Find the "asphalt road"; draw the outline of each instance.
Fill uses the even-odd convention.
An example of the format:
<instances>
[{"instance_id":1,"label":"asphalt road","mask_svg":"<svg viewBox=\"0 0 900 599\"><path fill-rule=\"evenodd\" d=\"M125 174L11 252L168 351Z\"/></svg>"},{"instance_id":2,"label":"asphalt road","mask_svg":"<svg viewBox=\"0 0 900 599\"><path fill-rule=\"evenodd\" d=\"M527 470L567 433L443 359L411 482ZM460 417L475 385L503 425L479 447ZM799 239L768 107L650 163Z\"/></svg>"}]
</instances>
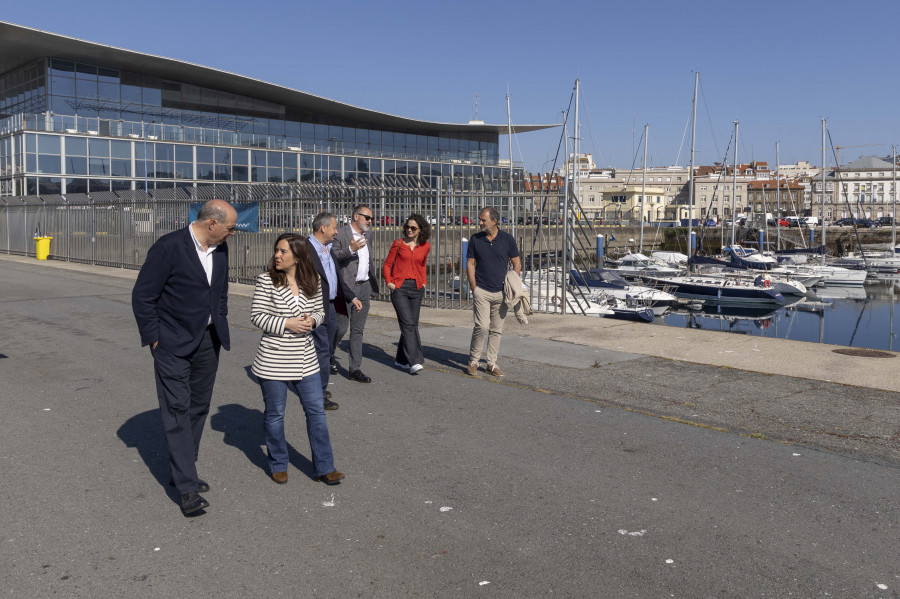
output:
<instances>
[{"instance_id":1,"label":"asphalt road","mask_svg":"<svg viewBox=\"0 0 900 599\"><path fill-rule=\"evenodd\" d=\"M148 349L140 347L129 304L133 273L62 270L0 260L0 473L5 507L0 515L0 595L11 597L425 597L900 597L900 466L896 438L830 447L828 434L786 443L805 426L814 431L824 417L851 422L872 402L895 408L899 394L584 348L555 341L505 339L504 380L463 375L465 328L423 327L429 368L414 378L392 367L398 328L392 319L371 317L363 370L375 380L366 386L335 376L332 391L342 407L328 416L337 467L348 475L343 485L327 487L312 480L302 411L297 400L288 408L287 437L292 446L289 484L276 486L265 472L261 393L247 372L260 334L249 324L249 297L231 297L232 352L224 352L198 469L211 486L209 509L200 517L184 518L169 487ZM761 395L792 401L783 414L764 412L747 398ZM816 398L820 397L839 414L818 414Z\"/></svg>"}]
</instances>

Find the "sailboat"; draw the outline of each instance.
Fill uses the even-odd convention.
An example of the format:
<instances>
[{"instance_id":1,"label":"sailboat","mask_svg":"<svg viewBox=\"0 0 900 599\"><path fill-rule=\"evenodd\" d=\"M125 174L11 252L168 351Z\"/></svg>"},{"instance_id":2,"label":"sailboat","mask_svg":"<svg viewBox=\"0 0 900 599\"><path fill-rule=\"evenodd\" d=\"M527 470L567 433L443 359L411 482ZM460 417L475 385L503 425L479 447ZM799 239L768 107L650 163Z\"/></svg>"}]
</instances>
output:
<instances>
[{"instance_id":1,"label":"sailboat","mask_svg":"<svg viewBox=\"0 0 900 599\"><path fill-rule=\"evenodd\" d=\"M743 279L735 279L723 276L707 275L701 273L675 277L645 277L644 280L659 288L668 289L677 296L701 300L706 303L773 304L785 304L785 297L771 285L767 286L764 281L750 281Z\"/></svg>"},{"instance_id":2,"label":"sailboat","mask_svg":"<svg viewBox=\"0 0 900 599\"><path fill-rule=\"evenodd\" d=\"M677 297L663 290L644 286L631 284L617 273L603 268L589 270L582 274L574 269L570 270L570 284L586 287L589 292L599 291L603 294L637 305L639 303L651 307L655 315L661 315L677 301Z\"/></svg>"}]
</instances>

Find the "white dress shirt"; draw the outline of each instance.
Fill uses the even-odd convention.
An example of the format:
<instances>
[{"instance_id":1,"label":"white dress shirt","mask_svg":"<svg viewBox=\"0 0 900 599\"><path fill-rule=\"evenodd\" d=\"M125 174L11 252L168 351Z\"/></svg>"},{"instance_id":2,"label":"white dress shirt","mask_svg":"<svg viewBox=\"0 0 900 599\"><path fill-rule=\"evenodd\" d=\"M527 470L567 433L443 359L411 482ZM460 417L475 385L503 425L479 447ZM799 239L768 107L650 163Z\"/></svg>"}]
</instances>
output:
<instances>
[{"instance_id":1,"label":"white dress shirt","mask_svg":"<svg viewBox=\"0 0 900 599\"><path fill-rule=\"evenodd\" d=\"M209 244L208 249L204 249L196 236L193 227L193 221L189 226L189 230L196 249L199 260L206 274L207 281L211 286L211 282L213 267L213 260L212 255L218 245ZM212 319L210 314L207 325L212 324Z\"/></svg>"},{"instance_id":2,"label":"white dress shirt","mask_svg":"<svg viewBox=\"0 0 900 599\"><path fill-rule=\"evenodd\" d=\"M359 258L358 267L356 278L357 282L365 281L369 279L369 250L368 245L364 245L357 250L356 254ZM358 241L364 239L364 235L358 233L351 228L354 241Z\"/></svg>"}]
</instances>

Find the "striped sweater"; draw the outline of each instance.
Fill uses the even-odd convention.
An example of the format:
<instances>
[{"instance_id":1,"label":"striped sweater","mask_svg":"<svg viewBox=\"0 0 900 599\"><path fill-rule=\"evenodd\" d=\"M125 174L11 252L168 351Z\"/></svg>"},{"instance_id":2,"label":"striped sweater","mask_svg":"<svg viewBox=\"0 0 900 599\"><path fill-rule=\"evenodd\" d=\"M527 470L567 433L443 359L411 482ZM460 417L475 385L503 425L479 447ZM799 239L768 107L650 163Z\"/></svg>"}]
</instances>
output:
<instances>
[{"instance_id":1,"label":"striped sweater","mask_svg":"<svg viewBox=\"0 0 900 599\"><path fill-rule=\"evenodd\" d=\"M251 370L258 377L273 380L297 380L318 373L319 367L313 340L311 334L293 333L285 328L285 323L288 319L306 314L314 320L315 326L322 324L324 317L321 288L320 284L315 295L308 298L301 292L296 302L289 286L275 288L268 273L258 275L251 306L251 322L263 331Z\"/></svg>"}]
</instances>

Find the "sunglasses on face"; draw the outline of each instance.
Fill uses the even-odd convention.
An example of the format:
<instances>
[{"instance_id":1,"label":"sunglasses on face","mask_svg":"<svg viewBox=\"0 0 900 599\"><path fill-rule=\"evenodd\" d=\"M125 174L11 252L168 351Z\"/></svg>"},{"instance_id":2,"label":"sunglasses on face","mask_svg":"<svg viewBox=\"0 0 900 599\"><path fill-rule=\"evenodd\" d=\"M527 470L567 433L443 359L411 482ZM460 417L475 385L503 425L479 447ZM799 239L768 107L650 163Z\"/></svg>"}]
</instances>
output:
<instances>
[{"instance_id":1,"label":"sunglasses on face","mask_svg":"<svg viewBox=\"0 0 900 599\"><path fill-rule=\"evenodd\" d=\"M358 215L365 219L367 222L371 222L373 218L373 216L360 213Z\"/></svg>"},{"instance_id":2,"label":"sunglasses on face","mask_svg":"<svg viewBox=\"0 0 900 599\"><path fill-rule=\"evenodd\" d=\"M415 232L416 231L420 230L419 229L418 227L414 226L407 225L405 228L406 230Z\"/></svg>"}]
</instances>

